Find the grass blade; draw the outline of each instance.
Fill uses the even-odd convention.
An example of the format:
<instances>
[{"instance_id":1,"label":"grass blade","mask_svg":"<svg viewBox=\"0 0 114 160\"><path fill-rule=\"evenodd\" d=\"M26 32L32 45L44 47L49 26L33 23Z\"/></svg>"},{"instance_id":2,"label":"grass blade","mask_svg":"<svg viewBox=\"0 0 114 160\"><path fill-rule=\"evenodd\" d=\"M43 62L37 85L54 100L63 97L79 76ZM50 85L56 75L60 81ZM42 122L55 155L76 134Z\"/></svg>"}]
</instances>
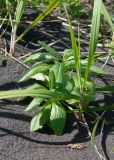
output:
<instances>
[{"instance_id":1,"label":"grass blade","mask_svg":"<svg viewBox=\"0 0 114 160\"><path fill-rule=\"evenodd\" d=\"M114 25L112 21L111 17L108 12L103 2L102 3L101 11L103 12L100 12L104 15L105 19L110 27L110 28L112 31L113 33L114 31Z\"/></svg>"},{"instance_id":2,"label":"grass blade","mask_svg":"<svg viewBox=\"0 0 114 160\"><path fill-rule=\"evenodd\" d=\"M62 61L62 56L52 48L50 46L43 42L39 41L39 42L43 48L44 49L49 52L49 54L56 58L57 58Z\"/></svg>"},{"instance_id":3,"label":"grass blade","mask_svg":"<svg viewBox=\"0 0 114 160\"><path fill-rule=\"evenodd\" d=\"M114 110L114 105L110 105L112 106L105 106L101 107L100 105L100 107L88 108L90 107L81 109L75 109L71 111L75 112L81 112L82 113L87 112L87 113L100 112L105 111Z\"/></svg>"},{"instance_id":4,"label":"grass blade","mask_svg":"<svg viewBox=\"0 0 114 160\"><path fill-rule=\"evenodd\" d=\"M114 92L114 86L108 86L110 87L106 87L96 88L96 92Z\"/></svg>"},{"instance_id":5,"label":"grass blade","mask_svg":"<svg viewBox=\"0 0 114 160\"><path fill-rule=\"evenodd\" d=\"M54 10L53 9L57 7L59 5L60 1L61 0L54 0L49 6L49 7L44 10L33 22L24 32L20 35L16 41L16 42L23 38L24 35L28 32L30 32L28 31L40 22L50 13L52 13L50 12Z\"/></svg>"},{"instance_id":6,"label":"grass blade","mask_svg":"<svg viewBox=\"0 0 114 160\"><path fill-rule=\"evenodd\" d=\"M100 119L98 119L93 128L92 133L92 135L91 140L93 145L94 143L94 139L96 135L96 130L97 132L98 125L100 121Z\"/></svg>"},{"instance_id":7,"label":"grass blade","mask_svg":"<svg viewBox=\"0 0 114 160\"><path fill-rule=\"evenodd\" d=\"M92 20L91 34L90 38L89 49L88 61L86 70L85 75L85 81L87 81L90 71L91 66L93 62L96 49L97 45L98 35L99 33L100 19L101 8L102 0L95 0L94 3L93 15Z\"/></svg>"},{"instance_id":8,"label":"grass blade","mask_svg":"<svg viewBox=\"0 0 114 160\"><path fill-rule=\"evenodd\" d=\"M75 62L76 72L77 70L78 81L80 86L80 90L82 88L81 81L81 63L80 60L81 62L80 55L80 50L79 52L80 46L80 42L79 38L78 40L79 48L78 48L75 37L74 33L70 19L70 18L67 11L65 3L62 5L64 5L65 11L68 18L68 20L70 28L70 33L72 46L73 52ZM78 33L78 38L80 37Z\"/></svg>"}]
</instances>

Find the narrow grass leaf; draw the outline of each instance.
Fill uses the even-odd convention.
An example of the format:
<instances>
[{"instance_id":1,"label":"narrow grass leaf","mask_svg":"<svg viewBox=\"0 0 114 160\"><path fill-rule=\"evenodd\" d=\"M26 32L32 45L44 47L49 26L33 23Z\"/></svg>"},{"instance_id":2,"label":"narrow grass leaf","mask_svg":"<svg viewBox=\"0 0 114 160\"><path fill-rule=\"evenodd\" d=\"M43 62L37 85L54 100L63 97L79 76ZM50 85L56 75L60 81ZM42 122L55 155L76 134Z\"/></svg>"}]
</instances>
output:
<instances>
[{"instance_id":1,"label":"narrow grass leaf","mask_svg":"<svg viewBox=\"0 0 114 160\"><path fill-rule=\"evenodd\" d=\"M98 119L93 128L92 132L91 141L94 146L94 141L96 134L96 130L97 132L98 125L100 121L100 119Z\"/></svg>"},{"instance_id":2,"label":"narrow grass leaf","mask_svg":"<svg viewBox=\"0 0 114 160\"><path fill-rule=\"evenodd\" d=\"M48 54L50 54L54 57L62 61L62 56L51 47L45 43L40 41L39 42L43 48L44 49L50 53Z\"/></svg>"},{"instance_id":3,"label":"narrow grass leaf","mask_svg":"<svg viewBox=\"0 0 114 160\"><path fill-rule=\"evenodd\" d=\"M112 21L111 16L110 16L108 11L107 11L106 7L102 1L101 11L103 12L101 12L104 16L106 21L110 27L110 28L112 31L113 33L114 31L114 25Z\"/></svg>"},{"instance_id":4,"label":"narrow grass leaf","mask_svg":"<svg viewBox=\"0 0 114 160\"><path fill-rule=\"evenodd\" d=\"M110 74L108 73L101 68L100 68L96 66L92 65L90 69L91 71L97 74L108 75Z\"/></svg>"},{"instance_id":5,"label":"narrow grass leaf","mask_svg":"<svg viewBox=\"0 0 114 160\"><path fill-rule=\"evenodd\" d=\"M59 92L51 91L50 91L41 87L38 89L25 89L17 90L3 91L0 92L0 99L6 99L20 97L24 97L28 96L33 97L50 98L57 99L62 99L60 98L64 96Z\"/></svg>"},{"instance_id":6,"label":"narrow grass leaf","mask_svg":"<svg viewBox=\"0 0 114 160\"><path fill-rule=\"evenodd\" d=\"M75 37L74 33L70 19L69 15L68 14L67 9L65 4L63 4L65 9L66 15L67 15L70 28L70 33L72 46L73 52L75 63L75 65L77 73L79 83L80 87L80 90L82 88L81 81L81 63L80 60L81 62L80 55L80 50L79 52L80 46L80 40L78 39L79 48L78 48ZM79 35L78 33L78 38L80 38Z\"/></svg>"},{"instance_id":7,"label":"narrow grass leaf","mask_svg":"<svg viewBox=\"0 0 114 160\"><path fill-rule=\"evenodd\" d=\"M108 87L104 87L96 88L96 92L114 92L114 86L106 86Z\"/></svg>"},{"instance_id":8,"label":"narrow grass leaf","mask_svg":"<svg viewBox=\"0 0 114 160\"><path fill-rule=\"evenodd\" d=\"M91 107L80 109L81 110L77 109L71 110L74 112L81 112L81 113L85 112L89 113L96 112L100 112L105 111L114 110L114 105L110 105L112 106L104 106L100 107L102 106L98 107L93 107L89 108Z\"/></svg>"},{"instance_id":9,"label":"narrow grass leaf","mask_svg":"<svg viewBox=\"0 0 114 160\"><path fill-rule=\"evenodd\" d=\"M21 19L24 9L25 4L24 1L25 0L21 0L17 2L16 10L15 15L16 19L15 20L15 28L17 28Z\"/></svg>"},{"instance_id":10,"label":"narrow grass leaf","mask_svg":"<svg viewBox=\"0 0 114 160\"><path fill-rule=\"evenodd\" d=\"M31 28L32 28L39 23L50 13L52 13L50 12L54 10L54 8L55 8L59 5L60 1L61 0L53 0L52 3L48 6L49 7L45 9L34 21L24 32L20 35L16 41L16 42L23 38L24 35L29 32Z\"/></svg>"},{"instance_id":11,"label":"narrow grass leaf","mask_svg":"<svg viewBox=\"0 0 114 160\"><path fill-rule=\"evenodd\" d=\"M54 72L55 71L51 70L49 72L49 88L50 90L55 89L56 85L55 77Z\"/></svg>"},{"instance_id":12,"label":"narrow grass leaf","mask_svg":"<svg viewBox=\"0 0 114 160\"><path fill-rule=\"evenodd\" d=\"M102 0L94 0L94 4L93 13L92 22L91 33L89 46L89 50L88 61L86 70L85 75L85 81L87 81L90 71L91 66L93 62L96 49L97 45L98 35L99 33L100 19L101 8Z\"/></svg>"}]
</instances>

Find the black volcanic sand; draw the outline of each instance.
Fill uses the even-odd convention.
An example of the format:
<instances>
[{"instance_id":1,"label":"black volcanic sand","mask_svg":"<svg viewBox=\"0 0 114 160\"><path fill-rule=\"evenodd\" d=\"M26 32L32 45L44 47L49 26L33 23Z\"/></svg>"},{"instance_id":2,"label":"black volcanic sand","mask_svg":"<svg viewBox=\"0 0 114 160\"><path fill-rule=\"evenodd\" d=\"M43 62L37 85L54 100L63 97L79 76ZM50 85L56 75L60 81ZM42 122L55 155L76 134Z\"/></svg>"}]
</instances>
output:
<instances>
[{"instance_id":1,"label":"black volcanic sand","mask_svg":"<svg viewBox=\"0 0 114 160\"><path fill-rule=\"evenodd\" d=\"M87 132L85 127L81 126L81 124L77 124L73 115L68 115L67 123L63 135L59 137L59 136L54 135L52 131L46 126L43 130L32 134L29 130L29 123L34 113L28 113L24 112L25 107L26 109L27 104L18 102L14 99L10 100L6 100L0 101L0 160L14 160L12 159L19 160L41 160L45 159L50 160L60 160L58 159L65 160L99 160L99 159L92 147L88 137ZM25 71L25 68L21 65L10 59L6 67L0 67L0 72L1 76L0 79L0 89L3 90L19 88L26 85L24 84L18 84L17 81ZM111 125L105 125L102 135L100 135L99 128L95 141L100 151L104 155L109 159L114 160L114 152L111 152L111 149L114 145L114 127L111 123ZM104 103L109 104L113 103L114 99L113 95L99 95L95 104L100 103ZM72 143L79 143L82 142L88 147L82 150L74 150L66 147L67 144ZM114 119L114 115L113 111L105 114L107 119ZM107 81L110 81L105 79L105 82L100 82L104 80L96 81L99 85L103 84ZM113 67L110 67L107 65L106 69L112 71Z\"/></svg>"},{"instance_id":2,"label":"black volcanic sand","mask_svg":"<svg viewBox=\"0 0 114 160\"><path fill-rule=\"evenodd\" d=\"M64 134L60 137L53 134L52 130L51 130L46 126L38 132L31 133L29 130L29 123L31 119L34 114L33 112L29 113L24 111L27 105L27 103L22 102L18 102L14 99L10 100L6 100L0 101L0 160L99 160L98 156L93 149L85 127L80 124L76 122L74 115L68 115L66 126L64 130ZM16 47L18 53L23 50L27 53L34 50L39 48L39 45L36 45L38 39L45 40L49 43L54 41L58 39L62 40L53 47L61 52L65 47L66 49L66 45L70 46L70 44L68 28L64 28L61 23L55 22L57 23L42 23L39 30L37 29L31 31L30 34L25 36L23 40L18 43ZM30 81L21 84L17 83L19 79L26 70L24 67L13 60L8 60L7 67L2 67L0 61L0 90L5 90L17 88L21 88L22 86L26 86L31 83L34 83ZM95 138L95 142L100 151L102 155L106 157L106 160L114 160L114 151L111 151L114 144L114 124L107 125L105 124L102 134L100 134L100 126L98 129L97 134ZM102 77L98 77L95 83L99 86L110 85L114 78L114 65L110 61L105 67L106 71L110 72L112 75L111 79L110 77L106 78L106 76ZM96 98L96 102L91 103L91 105L96 105L96 106L105 104L106 105L110 105L114 103L114 98L113 94L98 94ZM75 143L83 143L88 147L82 150L74 150L65 146L70 143L74 144ZM114 111L109 111L111 112L106 112L104 116L109 120L114 120ZM44 31L54 36L52 37L45 35L45 36L40 32L41 26ZM24 23L19 29L17 34L20 34L25 27ZM33 43L29 43L26 50L24 48L28 43L28 41L34 39ZM86 42L83 46L82 51L86 51L87 45ZM28 13L25 14L32 16L35 14L30 13L29 9L27 9ZM10 28L4 37L10 40L8 35ZM90 129L92 125L89 120ZM102 62L97 65L102 66ZM89 40L87 38L84 42ZM81 36L85 37L84 35Z\"/></svg>"}]
</instances>

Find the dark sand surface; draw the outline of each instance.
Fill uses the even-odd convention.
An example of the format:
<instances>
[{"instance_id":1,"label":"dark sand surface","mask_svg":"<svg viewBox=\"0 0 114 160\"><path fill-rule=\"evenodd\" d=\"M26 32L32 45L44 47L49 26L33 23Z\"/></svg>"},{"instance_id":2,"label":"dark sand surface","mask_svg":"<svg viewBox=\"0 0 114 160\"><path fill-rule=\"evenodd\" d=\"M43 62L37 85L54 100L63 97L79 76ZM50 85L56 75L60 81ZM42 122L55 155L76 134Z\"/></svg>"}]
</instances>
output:
<instances>
[{"instance_id":1,"label":"dark sand surface","mask_svg":"<svg viewBox=\"0 0 114 160\"><path fill-rule=\"evenodd\" d=\"M33 133L29 132L29 123L33 114L34 113L25 113L24 110L27 104L22 103L18 103L14 100L5 100L0 102L0 160L23 160L21 159L28 160L45 160L43 159L52 160L99 160L99 159L92 147L88 138L86 129L82 126L77 124L74 119L73 115L69 116L65 129L63 136L57 137L59 136L54 135L52 131L47 127L37 133ZM18 88L20 87L16 82L21 76L24 71L23 67L15 62L10 60L8 63L7 67L0 67L0 88L1 90L5 89ZM95 141L101 153L107 157L107 159L114 160L114 152L111 152L111 149L114 145L114 125L105 125L102 135L97 134ZM79 143L82 142L88 147L82 150L75 150L66 147L67 144L72 143ZM114 112L109 112L107 117L111 115L114 119ZM111 101L110 95L109 100Z\"/></svg>"}]
</instances>

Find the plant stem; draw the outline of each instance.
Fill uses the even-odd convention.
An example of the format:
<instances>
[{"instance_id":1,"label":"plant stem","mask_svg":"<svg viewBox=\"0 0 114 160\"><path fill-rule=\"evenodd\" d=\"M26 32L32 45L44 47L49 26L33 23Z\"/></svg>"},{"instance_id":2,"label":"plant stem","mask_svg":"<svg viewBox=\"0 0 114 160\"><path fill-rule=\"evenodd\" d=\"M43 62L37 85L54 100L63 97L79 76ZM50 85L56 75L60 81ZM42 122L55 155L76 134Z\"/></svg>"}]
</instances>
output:
<instances>
[{"instance_id":1,"label":"plant stem","mask_svg":"<svg viewBox=\"0 0 114 160\"><path fill-rule=\"evenodd\" d=\"M82 114L83 121L87 129L88 134L91 139L92 142L92 136L89 126L83 113ZM101 154L98 149L96 145L96 144L93 143L93 148L94 146L95 151L98 155L101 160L106 160Z\"/></svg>"},{"instance_id":2,"label":"plant stem","mask_svg":"<svg viewBox=\"0 0 114 160\"><path fill-rule=\"evenodd\" d=\"M16 35L14 29L12 27L11 39L10 46L10 50L9 54L14 57L15 57L15 43Z\"/></svg>"}]
</instances>

